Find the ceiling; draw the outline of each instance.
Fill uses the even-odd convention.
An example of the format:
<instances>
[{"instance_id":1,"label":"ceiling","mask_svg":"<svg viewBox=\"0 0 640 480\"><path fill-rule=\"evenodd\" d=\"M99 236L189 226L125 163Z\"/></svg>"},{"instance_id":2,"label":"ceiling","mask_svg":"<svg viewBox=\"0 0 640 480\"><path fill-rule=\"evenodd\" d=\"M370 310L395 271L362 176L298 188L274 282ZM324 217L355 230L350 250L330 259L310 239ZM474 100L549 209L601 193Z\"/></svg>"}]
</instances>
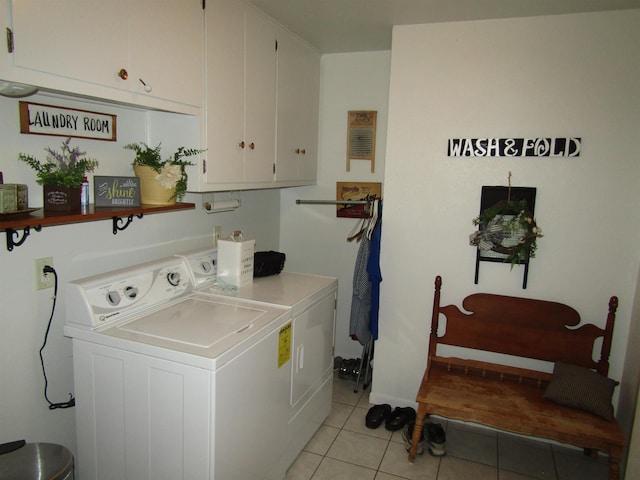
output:
<instances>
[{"instance_id":1,"label":"ceiling","mask_svg":"<svg viewBox=\"0 0 640 480\"><path fill-rule=\"evenodd\" d=\"M640 0L246 0L275 20L325 53L390 50L392 25L401 25L506 18L640 8Z\"/></svg>"}]
</instances>

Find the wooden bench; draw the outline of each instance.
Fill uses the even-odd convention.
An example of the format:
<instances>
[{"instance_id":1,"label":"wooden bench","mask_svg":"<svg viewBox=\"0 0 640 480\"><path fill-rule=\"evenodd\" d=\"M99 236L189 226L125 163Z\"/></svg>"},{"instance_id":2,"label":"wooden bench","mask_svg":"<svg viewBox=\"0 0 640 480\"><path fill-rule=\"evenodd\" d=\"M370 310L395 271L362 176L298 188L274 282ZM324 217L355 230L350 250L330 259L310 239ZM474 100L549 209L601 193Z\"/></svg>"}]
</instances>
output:
<instances>
[{"instance_id":1,"label":"wooden bench","mask_svg":"<svg viewBox=\"0 0 640 480\"><path fill-rule=\"evenodd\" d=\"M606 327L602 329L592 324L580 325L580 315L572 308L561 303L481 293L470 295L463 300L462 306L468 313L463 313L454 305L440 307L441 276L436 278L427 366L417 395L418 409L409 458L413 462L425 420L431 415L472 422L514 433L549 439L583 448L586 454L597 455L597 450L609 454L609 479L619 479L619 463L625 443L625 438L616 420L607 420L590 412L552 402L543 396L553 375L549 373L474 360L439 356L438 345L449 345L551 362L562 362L592 369L606 377L617 303L617 297L610 298ZM602 336L598 362L593 360L594 340ZM438 326L441 319L446 319L444 332L438 337Z\"/></svg>"}]
</instances>

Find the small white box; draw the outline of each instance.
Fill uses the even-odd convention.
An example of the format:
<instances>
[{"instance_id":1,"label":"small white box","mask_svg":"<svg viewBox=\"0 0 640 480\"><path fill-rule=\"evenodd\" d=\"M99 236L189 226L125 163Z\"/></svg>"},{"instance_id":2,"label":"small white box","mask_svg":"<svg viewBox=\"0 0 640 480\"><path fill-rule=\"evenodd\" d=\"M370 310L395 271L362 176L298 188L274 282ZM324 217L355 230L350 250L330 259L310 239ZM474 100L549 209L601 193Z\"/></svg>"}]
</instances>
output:
<instances>
[{"instance_id":1,"label":"small white box","mask_svg":"<svg viewBox=\"0 0 640 480\"><path fill-rule=\"evenodd\" d=\"M218 255L217 276L226 283L239 287L253 283L255 240L226 240L218 239Z\"/></svg>"}]
</instances>

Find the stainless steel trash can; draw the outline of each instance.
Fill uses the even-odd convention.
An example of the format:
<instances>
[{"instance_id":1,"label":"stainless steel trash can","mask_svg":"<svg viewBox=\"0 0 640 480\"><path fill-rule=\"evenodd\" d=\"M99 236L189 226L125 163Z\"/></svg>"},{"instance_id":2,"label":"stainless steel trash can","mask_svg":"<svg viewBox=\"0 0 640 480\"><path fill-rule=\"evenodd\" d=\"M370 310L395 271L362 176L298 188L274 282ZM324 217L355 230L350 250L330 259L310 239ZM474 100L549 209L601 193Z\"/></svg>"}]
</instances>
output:
<instances>
[{"instance_id":1,"label":"stainless steel trash can","mask_svg":"<svg viewBox=\"0 0 640 480\"><path fill-rule=\"evenodd\" d=\"M46 443L28 443L23 446L7 453L0 455L0 479L23 480L74 480L74 460L71 451L61 445Z\"/></svg>"}]
</instances>

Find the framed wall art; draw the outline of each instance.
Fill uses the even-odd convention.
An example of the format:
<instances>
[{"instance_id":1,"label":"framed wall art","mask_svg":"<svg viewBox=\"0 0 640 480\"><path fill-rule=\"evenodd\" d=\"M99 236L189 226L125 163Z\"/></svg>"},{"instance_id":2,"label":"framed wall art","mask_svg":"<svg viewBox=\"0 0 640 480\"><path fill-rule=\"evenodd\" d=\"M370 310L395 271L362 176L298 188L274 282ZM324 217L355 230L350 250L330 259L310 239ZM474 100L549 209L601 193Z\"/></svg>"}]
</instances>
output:
<instances>
[{"instance_id":1,"label":"framed wall art","mask_svg":"<svg viewBox=\"0 0 640 480\"><path fill-rule=\"evenodd\" d=\"M351 160L367 160L371 162L371 172L375 172L375 153L376 133L377 111L348 111L347 155L346 171L350 172L350 164Z\"/></svg>"},{"instance_id":2,"label":"framed wall art","mask_svg":"<svg viewBox=\"0 0 640 480\"><path fill-rule=\"evenodd\" d=\"M336 201L337 205L336 210L336 217L353 218L368 218L372 215L367 208L373 200L382 198L381 193L381 182L337 182Z\"/></svg>"}]
</instances>

